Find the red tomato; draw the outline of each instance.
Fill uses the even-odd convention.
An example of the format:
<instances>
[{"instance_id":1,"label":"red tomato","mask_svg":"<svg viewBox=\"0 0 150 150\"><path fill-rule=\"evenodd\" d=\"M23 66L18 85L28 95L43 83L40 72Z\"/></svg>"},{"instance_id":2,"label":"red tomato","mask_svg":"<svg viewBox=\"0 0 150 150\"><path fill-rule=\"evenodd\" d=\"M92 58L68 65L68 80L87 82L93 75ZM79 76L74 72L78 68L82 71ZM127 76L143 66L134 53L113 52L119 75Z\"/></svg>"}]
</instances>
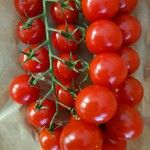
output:
<instances>
[{"instance_id":1,"label":"red tomato","mask_svg":"<svg viewBox=\"0 0 150 150\"><path fill-rule=\"evenodd\" d=\"M14 2L16 9L21 16L26 17L33 17L38 15L42 13L43 7L42 8L43 4L42 6L42 0L14 0Z\"/></svg>"},{"instance_id":2,"label":"red tomato","mask_svg":"<svg viewBox=\"0 0 150 150\"><path fill-rule=\"evenodd\" d=\"M66 23L66 22L71 24L75 24L77 21L78 15L78 11L76 7L75 2L72 0L70 0L68 3L68 7L71 7L71 10L70 10L66 8L61 6L60 2L54 3L53 2L50 6L51 16L56 23L61 24Z\"/></svg>"},{"instance_id":3,"label":"red tomato","mask_svg":"<svg viewBox=\"0 0 150 150\"><path fill-rule=\"evenodd\" d=\"M45 27L43 21L39 19L35 19L35 21L34 19L31 25L32 26L26 29L22 29L23 23L21 21L18 23L17 30L17 35L20 41L26 44L38 44L45 40Z\"/></svg>"},{"instance_id":4,"label":"red tomato","mask_svg":"<svg viewBox=\"0 0 150 150\"><path fill-rule=\"evenodd\" d=\"M139 104L142 100L144 91L143 88L142 84L136 79L132 77L128 77L126 81L118 87L117 93L118 97L118 102L120 103L127 104L133 106L135 106Z\"/></svg>"},{"instance_id":5,"label":"red tomato","mask_svg":"<svg viewBox=\"0 0 150 150\"><path fill-rule=\"evenodd\" d=\"M140 59L138 53L133 49L129 47L125 47L121 49L120 54L121 58L123 59L127 66L129 74L134 73L139 67L140 63Z\"/></svg>"},{"instance_id":6,"label":"red tomato","mask_svg":"<svg viewBox=\"0 0 150 150\"><path fill-rule=\"evenodd\" d=\"M45 47L41 47L43 48L38 49L33 56L33 58L27 61L26 61L28 58L28 56L22 53L20 55L20 61L24 70L34 73L38 73L43 72L49 69L49 55L47 49ZM36 48L38 46L31 46L31 48L27 48L22 51L29 54L32 52L32 50ZM38 61L34 60L34 58L38 59ZM31 52L30 51L31 49Z\"/></svg>"},{"instance_id":7,"label":"red tomato","mask_svg":"<svg viewBox=\"0 0 150 150\"><path fill-rule=\"evenodd\" d=\"M52 132L51 132L46 128L44 128L40 131L39 136L39 140L41 144L41 146L43 149L44 150L60 150L60 144L59 140L60 142L60 137L62 130L63 129L59 128L55 130Z\"/></svg>"},{"instance_id":8,"label":"red tomato","mask_svg":"<svg viewBox=\"0 0 150 150\"><path fill-rule=\"evenodd\" d=\"M119 7L120 0L111 0L111 3L110 0L82 0L82 9L83 13L87 20L91 22L94 21L101 19L109 19L116 15L117 11L118 11Z\"/></svg>"},{"instance_id":9,"label":"red tomato","mask_svg":"<svg viewBox=\"0 0 150 150\"><path fill-rule=\"evenodd\" d=\"M107 85L105 86L113 87L117 86L123 82L124 81L125 81L127 74L127 67L124 62L121 58L121 57L116 54L112 53L104 53L97 55L92 61L90 65L90 74L91 80L92 80L94 84Z\"/></svg>"},{"instance_id":10,"label":"red tomato","mask_svg":"<svg viewBox=\"0 0 150 150\"><path fill-rule=\"evenodd\" d=\"M123 41L124 46L125 45L130 45L134 43L140 38L141 32L141 25L139 21L134 17L130 15L124 15L117 17L115 20L115 21L118 25L121 31L122 31L124 43Z\"/></svg>"},{"instance_id":11,"label":"red tomato","mask_svg":"<svg viewBox=\"0 0 150 150\"><path fill-rule=\"evenodd\" d=\"M127 14L132 12L135 8L137 4L137 0L120 0L120 5L119 14L122 13L123 14Z\"/></svg>"},{"instance_id":12,"label":"red tomato","mask_svg":"<svg viewBox=\"0 0 150 150\"><path fill-rule=\"evenodd\" d=\"M53 46L57 49L55 50L58 50L58 52L63 53L68 53L76 51L78 49L78 45L77 43L80 39L81 35L79 31L77 31L71 36L76 40L69 39L57 32L53 32L51 38ZM76 27L70 24L66 25L65 24L63 25L59 25L56 29L62 32L65 32L66 34L66 29L68 25L68 32L71 34L76 28Z\"/></svg>"},{"instance_id":13,"label":"red tomato","mask_svg":"<svg viewBox=\"0 0 150 150\"><path fill-rule=\"evenodd\" d=\"M9 89L9 93L12 98L15 102L20 104L25 105L29 104L37 100L38 100L40 93L40 89L36 86L34 86L30 85L29 80L30 78L31 77L26 74L21 74L23 75L20 75L13 79L10 84Z\"/></svg>"},{"instance_id":14,"label":"red tomato","mask_svg":"<svg viewBox=\"0 0 150 150\"><path fill-rule=\"evenodd\" d=\"M49 127L50 122L55 112L55 106L54 102L53 102L49 100L45 100L40 109L36 109L36 103L32 103L28 108L27 112L27 116L29 123L33 125L35 127Z\"/></svg>"},{"instance_id":15,"label":"red tomato","mask_svg":"<svg viewBox=\"0 0 150 150\"><path fill-rule=\"evenodd\" d=\"M123 40L122 34L120 30L117 26L116 24L111 21L107 20L100 20L93 23L88 27L86 35L86 44L89 51L90 52L94 54L99 54L100 52L113 51L113 52L118 50L121 47Z\"/></svg>"},{"instance_id":16,"label":"red tomato","mask_svg":"<svg viewBox=\"0 0 150 150\"><path fill-rule=\"evenodd\" d=\"M112 139L110 135L106 132L103 132L103 137L104 139L102 147L102 150L126 150L127 148L127 142L123 140Z\"/></svg>"},{"instance_id":17,"label":"red tomato","mask_svg":"<svg viewBox=\"0 0 150 150\"><path fill-rule=\"evenodd\" d=\"M61 150L95 150L100 150L102 145L102 140L103 142L102 135L100 129L96 126L83 121L74 121L70 122L65 126L63 130L60 138L60 142Z\"/></svg>"},{"instance_id":18,"label":"red tomato","mask_svg":"<svg viewBox=\"0 0 150 150\"><path fill-rule=\"evenodd\" d=\"M139 113L133 108L127 105L119 105L118 108L118 110L114 117L107 123L107 128L110 134L119 139L123 140L134 139L140 136L142 132L143 128L143 121Z\"/></svg>"},{"instance_id":19,"label":"red tomato","mask_svg":"<svg viewBox=\"0 0 150 150\"><path fill-rule=\"evenodd\" d=\"M71 67L73 67L73 64L70 65L70 67L58 60L56 65L58 72L63 79L64 77L64 80L70 80L77 77L78 73L79 72L75 72ZM60 58L66 61L70 61L70 54L62 54L61 53ZM72 63L73 63L79 59L75 56L77 55L72 55ZM81 63L77 63L76 67L74 68L79 69L81 65L79 64Z\"/></svg>"},{"instance_id":20,"label":"red tomato","mask_svg":"<svg viewBox=\"0 0 150 150\"><path fill-rule=\"evenodd\" d=\"M82 119L92 124L101 124L106 122L112 118L112 117L115 113L117 109L117 102L114 93L109 89L107 87L94 85L90 85L81 90L78 95L75 102L75 106L77 113L81 119Z\"/></svg>"},{"instance_id":21,"label":"red tomato","mask_svg":"<svg viewBox=\"0 0 150 150\"><path fill-rule=\"evenodd\" d=\"M66 91L61 87L58 85L56 87L56 91L58 99L60 102L68 106L73 107L75 102L74 98L73 97L70 93L71 92ZM71 88L71 83L69 82L66 82L62 83L63 85L64 86L67 88Z\"/></svg>"}]
</instances>

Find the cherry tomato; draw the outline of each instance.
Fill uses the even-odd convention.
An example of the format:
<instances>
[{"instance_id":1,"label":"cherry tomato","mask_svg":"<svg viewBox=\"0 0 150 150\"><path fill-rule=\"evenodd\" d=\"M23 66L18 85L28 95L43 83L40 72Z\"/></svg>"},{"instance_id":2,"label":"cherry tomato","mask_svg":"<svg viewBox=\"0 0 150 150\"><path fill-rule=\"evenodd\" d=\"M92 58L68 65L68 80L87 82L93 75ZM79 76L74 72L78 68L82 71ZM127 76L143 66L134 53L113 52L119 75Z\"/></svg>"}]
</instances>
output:
<instances>
[{"instance_id":1,"label":"cherry tomato","mask_svg":"<svg viewBox=\"0 0 150 150\"><path fill-rule=\"evenodd\" d=\"M107 128L110 134L119 139L123 140L134 139L140 136L142 132L143 128L143 121L140 114L133 108L127 105L119 105L118 108L117 112L113 118L107 123Z\"/></svg>"},{"instance_id":2,"label":"cherry tomato","mask_svg":"<svg viewBox=\"0 0 150 150\"><path fill-rule=\"evenodd\" d=\"M78 30L72 35L71 34L75 31L76 27L70 24L67 25L63 24L65 25L60 25L55 29L60 31L62 32L60 33L65 32L65 36L57 32L53 32L51 37L52 43L56 50L58 50L58 52L63 53L68 53L76 51L78 49L78 45L77 43L80 39L81 35L79 31ZM70 36L72 36L72 38L70 39L69 40ZM68 33L67 31L68 29Z\"/></svg>"},{"instance_id":3,"label":"cherry tomato","mask_svg":"<svg viewBox=\"0 0 150 150\"><path fill-rule=\"evenodd\" d=\"M78 95L75 102L75 106L77 113L81 119L82 119L92 124L101 124L106 122L112 118L112 117L115 113L117 109L117 102L114 93L109 89L107 87L95 85L90 85L81 90Z\"/></svg>"},{"instance_id":4,"label":"cherry tomato","mask_svg":"<svg viewBox=\"0 0 150 150\"><path fill-rule=\"evenodd\" d=\"M41 144L41 146L43 149L44 150L60 150L60 144L59 140L60 142L60 137L62 130L63 129L59 128L55 130L52 132L51 132L46 128L44 128L40 131L39 136L39 140Z\"/></svg>"},{"instance_id":5,"label":"cherry tomato","mask_svg":"<svg viewBox=\"0 0 150 150\"><path fill-rule=\"evenodd\" d=\"M66 91L61 87L58 85L56 87L56 91L58 99L60 102L68 106L73 107L75 102L74 98L73 97L70 93L71 92ZM63 82L63 84L62 82L63 86L67 87L65 88L70 88L71 90L71 83L69 82Z\"/></svg>"},{"instance_id":6,"label":"cherry tomato","mask_svg":"<svg viewBox=\"0 0 150 150\"><path fill-rule=\"evenodd\" d=\"M125 45L130 45L134 43L140 38L141 32L141 25L139 21L134 17L130 15L124 15L117 17L115 20L115 21L118 25L121 31L122 31L124 43L123 41L124 46Z\"/></svg>"},{"instance_id":7,"label":"cherry tomato","mask_svg":"<svg viewBox=\"0 0 150 150\"><path fill-rule=\"evenodd\" d=\"M20 41L26 44L38 44L45 40L45 27L43 21L39 19L35 19L35 21L34 19L30 27L26 29L22 29L23 25L22 21L19 22L17 28L17 35Z\"/></svg>"},{"instance_id":8,"label":"cherry tomato","mask_svg":"<svg viewBox=\"0 0 150 150\"><path fill-rule=\"evenodd\" d=\"M54 102L53 102L49 100L45 100L44 103L43 103L41 108L37 109L36 107L36 103L32 103L28 108L27 112L27 116L29 123L33 125L35 127L49 127L50 122L55 112L55 106Z\"/></svg>"},{"instance_id":9,"label":"cherry tomato","mask_svg":"<svg viewBox=\"0 0 150 150\"><path fill-rule=\"evenodd\" d=\"M137 105L142 101L143 95L144 92L142 84L136 79L132 77L128 77L126 81L119 86L117 92L118 98L118 102L120 103L127 104L132 106L136 106Z\"/></svg>"},{"instance_id":10,"label":"cherry tomato","mask_svg":"<svg viewBox=\"0 0 150 150\"><path fill-rule=\"evenodd\" d=\"M125 47L121 49L120 54L121 58L123 59L126 64L128 69L128 73L130 74L135 72L139 67L140 63L140 59L138 53L133 49L129 47Z\"/></svg>"},{"instance_id":11,"label":"cherry tomato","mask_svg":"<svg viewBox=\"0 0 150 150\"><path fill-rule=\"evenodd\" d=\"M61 150L95 150L100 150L102 145L102 140L103 142L102 135L100 129L96 126L83 121L74 121L70 122L65 126L63 130L60 138L60 142Z\"/></svg>"},{"instance_id":12,"label":"cherry tomato","mask_svg":"<svg viewBox=\"0 0 150 150\"><path fill-rule=\"evenodd\" d=\"M73 0L69 0L68 3L67 7L70 7L70 9L63 7L62 6L60 2L54 3L51 4L50 7L51 16L56 23L61 24L66 23L66 22L71 24L75 24L77 21L78 15L78 11L76 7L75 2Z\"/></svg>"},{"instance_id":13,"label":"cherry tomato","mask_svg":"<svg viewBox=\"0 0 150 150\"><path fill-rule=\"evenodd\" d=\"M26 17L33 17L38 15L42 13L43 7L42 8L43 4L42 6L42 0L14 0L14 2L16 9L21 16Z\"/></svg>"},{"instance_id":14,"label":"cherry tomato","mask_svg":"<svg viewBox=\"0 0 150 150\"><path fill-rule=\"evenodd\" d=\"M118 50L121 46L123 41L123 39L121 31L117 26L116 24L111 21L107 20L100 20L93 23L88 27L86 35L86 44L89 51L90 52L94 54L99 54L100 52L113 51L113 52Z\"/></svg>"},{"instance_id":15,"label":"cherry tomato","mask_svg":"<svg viewBox=\"0 0 150 150\"><path fill-rule=\"evenodd\" d=\"M127 14L132 12L135 8L137 4L137 0L120 0L120 2L119 15L120 13L123 14Z\"/></svg>"},{"instance_id":16,"label":"cherry tomato","mask_svg":"<svg viewBox=\"0 0 150 150\"><path fill-rule=\"evenodd\" d=\"M111 3L110 0L82 0L82 10L84 15L87 20L91 22L101 19L109 19L115 16L119 8L119 6L120 0L111 0Z\"/></svg>"},{"instance_id":17,"label":"cherry tomato","mask_svg":"<svg viewBox=\"0 0 150 150\"><path fill-rule=\"evenodd\" d=\"M12 98L15 102L20 104L25 105L29 104L37 100L38 100L40 94L40 90L39 87L30 85L29 80L30 78L31 77L26 74L21 74L23 75L20 75L13 79L10 84L9 89L9 93Z\"/></svg>"},{"instance_id":18,"label":"cherry tomato","mask_svg":"<svg viewBox=\"0 0 150 150\"><path fill-rule=\"evenodd\" d=\"M103 132L103 137L104 139L102 147L102 150L126 150L127 148L127 142L123 140L119 140L111 138L111 135L107 132Z\"/></svg>"},{"instance_id":19,"label":"cherry tomato","mask_svg":"<svg viewBox=\"0 0 150 150\"><path fill-rule=\"evenodd\" d=\"M75 56L77 55L72 55L70 58L70 54L61 54L60 57L63 61L64 60L68 62L70 62L69 66L68 66L60 61L58 60L56 65L58 72L63 79L64 77L64 80L68 80L68 81L72 79L77 77L78 73L79 72L74 71L72 67L74 67L74 64L73 63L79 59ZM81 65L79 64L81 63L77 63L77 65L75 65L75 69L79 69Z\"/></svg>"},{"instance_id":20,"label":"cherry tomato","mask_svg":"<svg viewBox=\"0 0 150 150\"><path fill-rule=\"evenodd\" d=\"M43 48L38 49L33 55L31 59L28 60L28 58L31 57L26 55L26 54L21 53L20 56L20 61L24 70L34 73L38 73L43 72L49 69L49 55L47 49L45 47L41 47ZM27 48L22 51L30 55L37 46L32 46L29 48Z\"/></svg>"},{"instance_id":21,"label":"cherry tomato","mask_svg":"<svg viewBox=\"0 0 150 150\"><path fill-rule=\"evenodd\" d=\"M107 85L105 86L113 87L117 86L123 82L125 81L127 74L127 67L124 62L121 58L121 57L116 54L112 53L103 53L98 55L92 60L92 61L90 65L90 74L91 80L92 80L94 84Z\"/></svg>"}]
</instances>

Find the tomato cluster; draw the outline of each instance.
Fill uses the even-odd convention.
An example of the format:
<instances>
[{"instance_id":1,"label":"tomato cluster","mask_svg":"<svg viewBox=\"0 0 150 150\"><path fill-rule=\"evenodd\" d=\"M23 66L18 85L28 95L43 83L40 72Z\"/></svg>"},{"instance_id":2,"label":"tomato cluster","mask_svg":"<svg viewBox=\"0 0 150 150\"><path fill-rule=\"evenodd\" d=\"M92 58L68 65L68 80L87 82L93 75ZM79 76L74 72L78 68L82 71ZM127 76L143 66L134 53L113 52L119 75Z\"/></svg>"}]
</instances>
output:
<instances>
[{"instance_id":1,"label":"tomato cluster","mask_svg":"<svg viewBox=\"0 0 150 150\"><path fill-rule=\"evenodd\" d=\"M138 138L141 134L143 129L143 123L142 118L136 108L142 100L144 91L142 84L138 80L131 76L138 68L140 64L140 59L136 50L130 47L133 44L139 39L141 32L141 26L138 20L130 14L136 8L137 0L102 0L65 0L53 2L42 0L14 0L16 9L22 19L18 23L16 32L19 41L27 45L27 47L20 51L20 62L22 67L26 73L18 76L10 82L9 92L14 102L27 106L27 118L29 123L34 127L39 128L39 141L43 150L126 150L127 146L127 141ZM80 42L86 45L88 53L93 54L93 58L89 64L76 56L80 49ZM80 27L78 23L78 16L84 15L83 21L88 22L86 27ZM47 94L41 87L41 80L49 84L50 89ZM81 81L83 71L91 80L84 85L81 84L86 78ZM50 28L49 21L51 18L56 26L55 28ZM71 114L68 115L63 115L66 110ZM50 99L47 97L51 95Z\"/></svg>"}]
</instances>

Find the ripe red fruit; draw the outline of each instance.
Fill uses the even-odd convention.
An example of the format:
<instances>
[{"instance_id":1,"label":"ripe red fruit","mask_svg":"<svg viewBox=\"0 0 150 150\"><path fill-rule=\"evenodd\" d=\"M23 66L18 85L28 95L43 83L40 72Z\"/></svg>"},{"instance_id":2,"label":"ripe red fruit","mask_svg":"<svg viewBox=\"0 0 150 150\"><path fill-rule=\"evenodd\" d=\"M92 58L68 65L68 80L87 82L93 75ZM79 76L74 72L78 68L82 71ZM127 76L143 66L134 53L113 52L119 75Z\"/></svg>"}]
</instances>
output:
<instances>
[{"instance_id":1,"label":"ripe red fruit","mask_svg":"<svg viewBox=\"0 0 150 150\"><path fill-rule=\"evenodd\" d=\"M38 86L36 86L30 85L29 79L30 81L30 76L26 74L21 74L23 75L20 75L14 78L11 82L9 88L9 93L14 102L24 105L27 105L37 100L38 100L40 94L40 90Z\"/></svg>"},{"instance_id":2,"label":"ripe red fruit","mask_svg":"<svg viewBox=\"0 0 150 150\"><path fill-rule=\"evenodd\" d=\"M101 53L102 52L106 52L108 51L113 52L117 51L121 47L123 40L122 34L121 31L116 24L109 20L100 20L93 23L88 27L86 35L86 45L90 53L97 54Z\"/></svg>"},{"instance_id":3,"label":"ripe red fruit","mask_svg":"<svg viewBox=\"0 0 150 150\"><path fill-rule=\"evenodd\" d=\"M133 108L127 105L119 105L118 108L117 112L114 116L107 124L107 128L110 134L117 138L121 140L126 140L138 138L141 134L143 130L143 121L140 114Z\"/></svg>"},{"instance_id":4,"label":"ripe red fruit","mask_svg":"<svg viewBox=\"0 0 150 150\"><path fill-rule=\"evenodd\" d=\"M26 54L21 53L20 56L20 61L24 70L28 72L34 73L38 73L43 72L49 69L49 57L48 50L44 47L41 48L37 50L36 51L31 58L31 59L28 60L28 58L31 57L26 55ZM29 48L24 49L23 52L28 54L30 55L37 46L33 45L35 46L32 46Z\"/></svg>"},{"instance_id":5,"label":"ripe red fruit","mask_svg":"<svg viewBox=\"0 0 150 150\"><path fill-rule=\"evenodd\" d=\"M140 64L140 59L138 54L133 48L127 47L123 47L120 52L120 55L122 59L123 59L126 64L128 69L128 73L130 74L135 72L138 68Z\"/></svg>"},{"instance_id":6,"label":"ripe red fruit","mask_svg":"<svg viewBox=\"0 0 150 150\"><path fill-rule=\"evenodd\" d=\"M42 20L40 19L37 19L33 20L33 21L29 27L30 28L24 29L23 30L23 25L22 21L19 22L17 26L17 32L16 30L18 38L21 42L22 42L26 44L38 44L44 41L45 39L45 26Z\"/></svg>"},{"instance_id":7,"label":"ripe red fruit","mask_svg":"<svg viewBox=\"0 0 150 150\"><path fill-rule=\"evenodd\" d=\"M115 20L115 21L118 25L121 31L122 31L123 37L123 44L128 46L129 45L133 44L134 43L140 38L141 32L141 25L139 21L134 17L130 15L124 15L117 17Z\"/></svg>"},{"instance_id":8,"label":"ripe red fruit","mask_svg":"<svg viewBox=\"0 0 150 150\"><path fill-rule=\"evenodd\" d=\"M59 128L55 130L50 132L47 128L42 128L39 134L39 139L41 146L43 149L44 150L60 150L60 144L59 140L60 142L60 137L62 130L63 129Z\"/></svg>"},{"instance_id":9,"label":"ripe red fruit","mask_svg":"<svg viewBox=\"0 0 150 150\"><path fill-rule=\"evenodd\" d=\"M112 53L104 53L97 55L92 61L90 65L90 76L93 83L96 84L103 85L111 87L115 87L119 85L120 84L125 81L127 74L127 67L121 57L116 54Z\"/></svg>"},{"instance_id":10,"label":"ripe red fruit","mask_svg":"<svg viewBox=\"0 0 150 150\"><path fill-rule=\"evenodd\" d=\"M117 102L114 93L109 89L107 87L94 85L90 85L81 90L77 96L75 103L75 106L77 113L81 119L82 119L92 124L100 124L105 123L112 118L112 117L115 113L117 109Z\"/></svg>"},{"instance_id":11,"label":"ripe red fruit","mask_svg":"<svg viewBox=\"0 0 150 150\"><path fill-rule=\"evenodd\" d=\"M102 19L109 19L115 16L119 8L119 6L120 0L111 0L111 3L110 0L82 0L82 10L84 15L87 20L91 22Z\"/></svg>"},{"instance_id":12,"label":"ripe red fruit","mask_svg":"<svg viewBox=\"0 0 150 150\"><path fill-rule=\"evenodd\" d=\"M142 84L136 79L132 77L128 77L126 81L120 85L117 89L118 101L120 103L127 104L131 106L135 106L139 104L142 100L144 91L143 88Z\"/></svg>"},{"instance_id":13,"label":"ripe red fruit","mask_svg":"<svg viewBox=\"0 0 150 150\"><path fill-rule=\"evenodd\" d=\"M54 102L53 102L49 100L45 100L43 104L42 103L42 107L37 109L36 107L37 103L32 103L28 108L27 112L27 116L29 123L33 125L35 127L49 127L50 122L55 112L55 106Z\"/></svg>"},{"instance_id":14,"label":"ripe red fruit","mask_svg":"<svg viewBox=\"0 0 150 150\"><path fill-rule=\"evenodd\" d=\"M85 150L100 150L101 148L103 139L102 136L100 129L95 125L88 124L87 122L82 121L78 120L80 121L74 121L70 122L65 126L63 130L60 138L60 142L61 150L80 150L78 149Z\"/></svg>"}]
</instances>

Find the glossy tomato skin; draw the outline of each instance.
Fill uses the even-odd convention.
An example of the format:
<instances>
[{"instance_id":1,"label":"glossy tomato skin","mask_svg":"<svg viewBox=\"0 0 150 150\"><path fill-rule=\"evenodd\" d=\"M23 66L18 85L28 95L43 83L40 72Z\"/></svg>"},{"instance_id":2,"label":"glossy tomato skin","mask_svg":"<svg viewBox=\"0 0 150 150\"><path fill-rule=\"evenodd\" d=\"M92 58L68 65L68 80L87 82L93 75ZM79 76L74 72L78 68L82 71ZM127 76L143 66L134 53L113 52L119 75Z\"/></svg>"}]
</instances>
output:
<instances>
[{"instance_id":1,"label":"glossy tomato skin","mask_svg":"<svg viewBox=\"0 0 150 150\"><path fill-rule=\"evenodd\" d=\"M20 61L24 70L28 72L34 73L38 73L43 72L49 69L49 57L48 50L44 47L41 48L34 53L34 57L37 59L38 59L39 62L38 62L33 59L29 59L31 60L26 61L28 58L29 57L24 54L22 52L20 55ZM29 54L30 52L30 48L31 50L31 51L35 49L38 46L32 46L29 48L27 48L22 51Z\"/></svg>"},{"instance_id":2,"label":"glossy tomato skin","mask_svg":"<svg viewBox=\"0 0 150 150\"><path fill-rule=\"evenodd\" d=\"M138 138L141 134L143 130L143 121L141 115L132 107L128 105L119 105L118 108L117 112L113 118L107 123L107 128L110 134L117 138L121 140L125 140L134 139Z\"/></svg>"},{"instance_id":3,"label":"glossy tomato skin","mask_svg":"<svg viewBox=\"0 0 150 150\"><path fill-rule=\"evenodd\" d=\"M104 85L110 87L115 87L119 85L120 84L125 81L127 74L127 67L124 62L119 55L112 53L103 53L98 55L94 58L93 59L90 65L90 77L93 83L95 84Z\"/></svg>"},{"instance_id":4,"label":"glossy tomato skin","mask_svg":"<svg viewBox=\"0 0 150 150\"><path fill-rule=\"evenodd\" d=\"M60 138L60 142L61 150L76 150L80 149L85 150L100 150L102 145L102 140L103 142L102 135L100 129L96 126L80 120L78 121L74 121L70 122L65 126L63 130Z\"/></svg>"},{"instance_id":5,"label":"glossy tomato skin","mask_svg":"<svg viewBox=\"0 0 150 150\"><path fill-rule=\"evenodd\" d=\"M36 103L32 103L28 108L27 112L27 116L29 123L35 127L49 127L50 122L54 114L56 109L55 110L55 106L54 102L53 102L49 100L45 100L40 109L36 109Z\"/></svg>"},{"instance_id":6,"label":"glossy tomato skin","mask_svg":"<svg viewBox=\"0 0 150 150\"><path fill-rule=\"evenodd\" d=\"M84 15L87 20L91 22L102 19L109 19L115 16L119 8L119 6L120 0L111 0L111 2L108 0L82 0L82 10Z\"/></svg>"},{"instance_id":7,"label":"glossy tomato skin","mask_svg":"<svg viewBox=\"0 0 150 150\"><path fill-rule=\"evenodd\" d=\"M22 29L23 23L20 21L17 26L17 32L16 30L18 38L21 42L22 42L26 44L38 44L45 40L45 27L43 21L40 19L35 19L32 23L30 27L26 29Z\"/></svg>"},{"instance_id":8,"label":"glossy tomato skin","mask_svg":"<svg viewBox=\"0 0 150 150\"><path fill-rule=\"evenodd\" d=\"M135 106L139 104L142 100L144 94L144 90L142 84L136 79L132 77L128 77L126 81L120 85L117 89L118 89L117 92L118 98L118 102L122 104L123 102L123 104L127 104L131 106Z\"/></svg>"},{"instance_id":9,"label":"glossy tomato skin","mask_svg":"<svg viewBox=\"0 0 150 150\"><path fill-rule=\"evenodd\" d=\"M123 47L120 51L120 55L122 59L123 59L126 64L128 69L128 73L130 74L135 72L139 67L140 63L140 59L138 53L133 48L127 47Z\"/></svg>"},{"instance_id":10,"label":"glossy tomato skin","mask_svg":"<svg viewBox=\"0 0 150 150\"><path fill-rule=\"evenodd\" d=\"M88 27L86 35L86 44L88 49L90 53L97 54L101 53L102 52L112 51L113 52L117 51L121 47L123 40L122 34L121 31L116 24L109 20L100 20L93 23Z\"/></svg>"},{"instance_id":11,"label":"glossy tomato skin","mask_svg":"<svg viewBox=\"0 0 150 150\"><path fill-rule=\"evenodd\" d=\"M42 128L39 134L39 139L41 146L43 149L44 150L60 150L60 144L59 140L60 142L60 137L62 130L63 129L59 128L55 130L52 132L51 132L46 128Z\"/></svg>"},{"instance_id":12,"label":"glossy tomato skin","mask_svg":"<svg viewBox=\"0 0 150 150\"><path fill-rule=\"evenodd\" d=\"M118 16L115 20L115 21L118 25L121 31L122 31L123 37L123 44L128 46L129 45L133 44L134 43L140 38L141 32L142 28L141 30L141 25L139 21L134 17L130 15L120 15L122 16Z\"/></svg>"},{"instance_id":13,"label":"glossy tomato skin","mask_svg":"<svg viewBox=\"0 0 150 150\"><path fill-rule=\"evenodd\" d=\"M127 142L124 140L113 139L110 134L106 131L107 132L103 132L103 141L102 150L126 150L127 148Z\"/></svg>"},{"instance_id":14,"label":"glossy tomato skin","mask_svg":"<svg viewBox=\"0 0 150 150\"><path fill-rule=\"evenodd\" d=\"M70 68L65 64L58 60L56 65L58 72L63 79L64 77L64 80L68 80L69 81L77 77L78 73L79 72L75 72L72 68ZM62 59L69 62L70 60L70 54L61 54L60 57ZM72 61L74 62L78 60L77 56L76 55L72 55ZM76 63L78 64L74 67L77 69L78 69L82 66L81 65L80 63Z\"/></svg>"},{"instance_id":15,"label":"glossy tomato skin","mask_svg":"<svg viewBox=\"0 0 150 150\"><path fill-rule=\"evenodd\" d=\"M53 32L51 37L52 43L56 50L60 53L68 53L76 51L78 49L78 45L76 41L79 41L81 36L80 32L78 31L77 31L73 34L73 38L74 38L77 40L75 41L71 39L68 39L59 33L57 32ZM67 28L68 25L68 31L71 33L76 29L74 25L68 24L67 26L64 24L63 25L59 25L56 29L61 31L66 32L66 28Z\"/></svg>"},{"instance_id":16,"label":"glossy tomato skin","mask_svg":"<svg viewBox=\"0 0 150 150\"><path fill-rule=\"evenodd\" d=\"M105 123L112 118L115 113L117 109L117 102L114 93L109 89L107 87L95 85L90 85L81 90L77 96L75 103L75 108L80 118L92 124L101 124Z\"/></svg>"},{"instance_id":17,"label":"glossy tomato skin","mask_svg":"<svg viewBox=\"0 0 150 150\"><path fill-rule=\"evenodd\" d=\"M71 92L66 91L61 87L58 85L56 87L56 93L59 101L64 104L68 106L73 107L75 103L75 101L73 97L70 93ZM62 83L64 87L65 86L66 88L70 88L71 90L71 83L70 82L66 82L66 81Z\"/></svg>"},{"instance_id":18,"label":"glossy tomato skin","mask_svg":"<svg viewBox=\"0 0 150 150\"><path fill-rule=\"evenodd\" d=\"M78 11L75 5L75 2L72 0L71 0L68 2L68 6L72 8L73 10L66 9L61 6L61 4L57 2L58 3L52 3L50 6L51 17L52 17L54 21L58 24L63 24L67 22L69 24L75 24L77 21L78 15Z\"/></svg>"},{"instance_id":19,"label":"glossy tomato skin","mask_svg":"<svg viewBox=\"0 0 150 150\"><path fill-rule=\"evenodd\" d=\"M120 0L120 5L119 12L117 13L121 14L119 13L123 14L127 14L132 12L135 8L137 4L137 0Z\"/></svg>"},{"instance_id":20,"label":"glossy tomato skin","mask_svg":"<svg viewBox=\"0 0 150 150\"><path fill-rule=\"evenodd\" d=\"M42 0L14 0L15 7L19 14L24 17L33 17L38 15L42 13L43 7L42 8L43 4L42 6Z\"/></svg>"},{"instance_id":21,"label":"glossy tomato skin","mask_svg":"<svg viewBox=\"0 0 150 150\"><path fill-rule=\"evenodd\" d=\"M35 86L31 86L29 82L30 76L27 75L27 74L24 74L20 75L13 79L10 84L9 89L9 93L14 102L21 104L22 105L27 105L37 100L38 100L40 94L40 90L39 87Z\"/></svg>"}]
</instances>

